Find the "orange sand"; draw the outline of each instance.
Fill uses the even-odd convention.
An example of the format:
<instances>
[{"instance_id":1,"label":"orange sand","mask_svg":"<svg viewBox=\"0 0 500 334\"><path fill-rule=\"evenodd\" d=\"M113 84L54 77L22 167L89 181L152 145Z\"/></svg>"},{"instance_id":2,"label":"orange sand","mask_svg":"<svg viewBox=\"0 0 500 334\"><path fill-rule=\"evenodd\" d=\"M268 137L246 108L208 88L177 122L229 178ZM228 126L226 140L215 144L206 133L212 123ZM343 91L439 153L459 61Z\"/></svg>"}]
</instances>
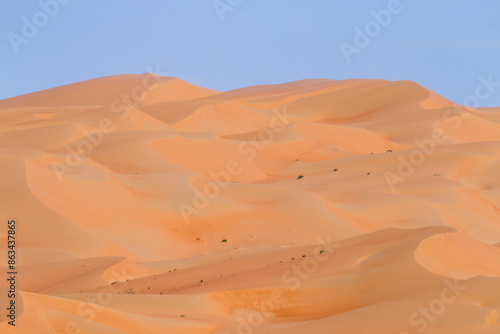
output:
<instances>
[{"instance_id":1,"label":"orange sand","mask_svg":"<svg viewBox=\"0 0 500 334\"><path fill-rule=\"evenodd\" d=\"M144 74L107 77L69 85L0 101L0 161L2 189L1 272L7 273L7 219L17 220L17 327L10 326L1 311L0 333L87 333L312 334L500 333L500 108L471 109L459 106L412 82L376 80L307 80L277 85L256 86L222 93L193 86L177 79ZM8 303L5 278L0 284L2 311Z\"/></svg>"}]
</instances>

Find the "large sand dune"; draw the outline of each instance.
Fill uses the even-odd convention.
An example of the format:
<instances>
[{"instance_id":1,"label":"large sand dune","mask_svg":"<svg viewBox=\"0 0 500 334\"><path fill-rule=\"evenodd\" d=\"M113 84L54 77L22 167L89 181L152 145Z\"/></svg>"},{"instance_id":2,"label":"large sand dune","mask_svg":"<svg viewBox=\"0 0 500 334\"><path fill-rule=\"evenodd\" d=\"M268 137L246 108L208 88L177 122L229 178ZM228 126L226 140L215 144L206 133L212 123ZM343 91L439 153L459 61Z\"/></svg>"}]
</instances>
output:
<instances>
[{"instance_id":1,"label":"large sand dune","mask_svg":"<svg viewBox=\"0 0 500 334\"><path fill-rule=\"evenodd\" d=\"M312 334L500 333L500 108L473 109L459 106L413 82L393 82L382 80L307 80L277 85L254 86L223 93L190 85L178 79L147 74L114 76L78 83L0 101L0 153L2 217L0 269L7 273L7 219L17 220L17 326L10 326L2 311L0 333L101 333ZM6 309L8 282L4 278L0 283L2 310Z\"/></svg>"}]
</instances>

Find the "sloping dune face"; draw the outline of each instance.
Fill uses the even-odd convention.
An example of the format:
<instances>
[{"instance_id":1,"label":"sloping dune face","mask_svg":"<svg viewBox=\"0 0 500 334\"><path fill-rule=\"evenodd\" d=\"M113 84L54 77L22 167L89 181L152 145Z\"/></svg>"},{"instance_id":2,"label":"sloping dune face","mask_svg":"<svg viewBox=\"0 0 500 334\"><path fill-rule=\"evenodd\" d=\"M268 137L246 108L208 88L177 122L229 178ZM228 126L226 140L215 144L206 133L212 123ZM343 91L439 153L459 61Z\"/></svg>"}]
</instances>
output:
<instances>
[{"instance_id":1,"label":"sloping dune face","mask_svg":"<svg viewBox=\"0 0 500 334\"><path fill-rule=\"evenodd\" d=\"M8 230L6 221L16 221L16 326L9 325L6 311L10 281L0 281L1 304L0 333L125 333L262 334L266 333L319 334L500 333L500 108L474 109L459 106L414 83L377 80L307 80L277 85L256 86L222 93L190 85L178 79L145 74L101 78L0 101L0 158L2 202L1 257L2 276L7 273Z\"/></svg>"}]
</instances>

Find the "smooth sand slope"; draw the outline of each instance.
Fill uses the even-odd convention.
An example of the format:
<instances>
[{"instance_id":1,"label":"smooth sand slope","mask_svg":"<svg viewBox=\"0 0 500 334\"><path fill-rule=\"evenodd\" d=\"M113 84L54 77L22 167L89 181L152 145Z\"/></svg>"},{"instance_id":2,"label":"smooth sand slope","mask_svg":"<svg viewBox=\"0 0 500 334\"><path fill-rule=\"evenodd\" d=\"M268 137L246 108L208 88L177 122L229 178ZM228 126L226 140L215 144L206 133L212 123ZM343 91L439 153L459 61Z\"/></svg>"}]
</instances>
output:
<instances>
[{"instance_id":1,"label":"smooth sand slope","mask_svg":"<svg viewBox=\"0 0 500 334\"><path fill-rule=\"evenodd\" d=\"M255 86L222 93L190 85L178 79L145 74L101 78L0 101L0 150L2 227L0 231L2 276L7 272L7 219L16 219L18 290L16 327L9 326L3 310L0 316L0 333L205 334L317 334L500 333L500 108L474 109L459 106L413 82L376 80L307 80L277 85ZM0 280L0 299L4 311L7 301L7 280Z\"/></svg>"}]
</instances>

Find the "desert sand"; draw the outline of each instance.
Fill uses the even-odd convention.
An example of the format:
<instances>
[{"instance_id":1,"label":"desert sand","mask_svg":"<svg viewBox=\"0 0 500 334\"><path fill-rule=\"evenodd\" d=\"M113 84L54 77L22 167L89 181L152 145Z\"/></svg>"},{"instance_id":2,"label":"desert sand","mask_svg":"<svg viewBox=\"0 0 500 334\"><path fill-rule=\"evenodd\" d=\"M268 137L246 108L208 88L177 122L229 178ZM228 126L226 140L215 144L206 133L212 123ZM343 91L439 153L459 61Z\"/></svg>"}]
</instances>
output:
<instances>
[{"instance_id":1,"label":"desert sand","mask_svg":"<svg viewBox=\"0 0 500 334\"><path fill-rule=\"evenodd\" d=\"M149 75L123 75L95 79L0 101L1 226L1 277L7 276L7 220L17 221L17 308L16 327L9 325L6 316L8 281L3 278L0 284L0 333L205 334L317 334L500 333L500 108L473 109L456 104L411 81L361 80L306 80L276 85L263 85L221 92L194 86L179 79Z\"/></svg>"}]
</instances>

